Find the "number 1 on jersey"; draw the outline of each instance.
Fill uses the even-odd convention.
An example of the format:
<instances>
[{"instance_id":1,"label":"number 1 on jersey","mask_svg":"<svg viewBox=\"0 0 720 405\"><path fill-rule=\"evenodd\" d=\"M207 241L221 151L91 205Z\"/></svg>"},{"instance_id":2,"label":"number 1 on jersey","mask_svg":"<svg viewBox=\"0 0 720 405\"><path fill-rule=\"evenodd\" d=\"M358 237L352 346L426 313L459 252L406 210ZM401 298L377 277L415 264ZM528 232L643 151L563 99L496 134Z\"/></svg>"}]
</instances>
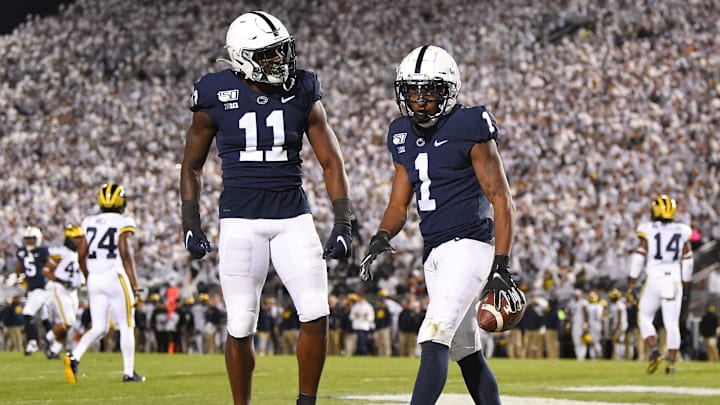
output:
<instances>
[{"instance_id":1,"label":"number 1 on jersey","mask_svg":"<svg viewBox=\"0 0 720 405\"><path fill-rule=\"evenodd\" d=\"M436 200L430 198L430 189L431 181L429 177L428 166L428 153L419 153L415 160L415 169L418 170L418 176L420 181L422 182L420 188L420 197L417 202L419 211L432 211L436 209Z\"/></svg>"}]
</instances>

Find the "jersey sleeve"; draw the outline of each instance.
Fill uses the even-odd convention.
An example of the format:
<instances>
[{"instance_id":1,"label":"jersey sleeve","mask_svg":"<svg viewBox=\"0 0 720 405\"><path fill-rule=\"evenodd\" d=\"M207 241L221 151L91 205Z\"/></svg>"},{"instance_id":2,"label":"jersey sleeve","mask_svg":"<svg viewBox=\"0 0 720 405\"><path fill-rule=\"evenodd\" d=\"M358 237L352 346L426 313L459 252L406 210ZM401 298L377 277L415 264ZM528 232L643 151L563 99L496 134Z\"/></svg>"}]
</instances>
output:
<instances>
[{"instance_id":1,"label":"jersey sleeve","mask_svg":"<svg viewBox=\"0 0 720 405\"><path fill-rule=\"evenodd\" d=\"M56 246L52 246L48 248L48 249L50 257L54 260L59 260L59 258L61 258L63 251L62 247Z\"/></svg>"},{"instance_id":2,"label":"jersey sleeve","mask_svg":"<svg viewBox=\"0 0 720 405\"><path fill-rule=\"evenodd\" d=\"M314 72L305 70L298 71L297 79L304 92L306 92L310 102L309 104L312 105L317 101L322 99L324 95L321 86L320 80Z\"/></svg>"},{"instance_id":3,"label":"jersey sleeve","mask_svg":"<svg viewBox=\"0 0 720 405\"><path fill-rule=\"evenodd\" d=\"M692 233L692 229L689 225L685 224L682 224L681 228L682 236L683 240L688 241L690 240Z\"/></svg>"},{"instance_id":4,"label":"jersey sleeve","mask_svg":"<svg viewBox=\"0 0 720 405\"><path fill-rule=\"evenodd\" d=\"M120 224L119 225L119 233L122 234L126 232L129 232L136 233L136 224L134 220L130 217L124 216Z\"/></svg>"},{"instance_id":5,"label":"jersey sleeve","mask_svg":"<svg viewBox=\"0 0 720 405\"><path fill-rule=\"evenodd\" d=\"M645 239L647 239L647 235L651 232L650 231L651 224L647 222L642 222L644 223L639 224L636 230L636 233L638 237Z\"/></svg>"},{"instance_id":6,"label":"jersey sleeve","mask_svg":"<svg viewBox=\"0 0 720 405\"><path fill-rule=\"evenodd\" d=\"M467 134L472 137L471 141L475 143L483 143L492 140L496 140L499 136L499 127L493 114L484 106L479 106L468 109L468 118L472 123L472 128L475 129Z\"/></svg>"},{"instance_id":7,"label":"jersey sleeve","mask_svg":"<svg viewBox=\"0 0 720 405\"><path fill-rule=\"evenodd\" d=\"M386 141L388 150L391 152L393 162L400 163L399 153L403 152L405 149L405 144L408 136L407 132L401 124L402 117L392 121L389 128Z\"/></svg>"},{"instance_id":8,"label":"jersey sleeve","mask_svg":"<svg viewBox=\"0 0 720 405\"><path fill-rule=\"evenodd\" d=\"M194 84L190 102L190 111L195 112L202 111L211 107L214 101L213 97L214 93L210 87L209 80L207 80L207 76L205 76Z\"/></svg>"}]
</instances>

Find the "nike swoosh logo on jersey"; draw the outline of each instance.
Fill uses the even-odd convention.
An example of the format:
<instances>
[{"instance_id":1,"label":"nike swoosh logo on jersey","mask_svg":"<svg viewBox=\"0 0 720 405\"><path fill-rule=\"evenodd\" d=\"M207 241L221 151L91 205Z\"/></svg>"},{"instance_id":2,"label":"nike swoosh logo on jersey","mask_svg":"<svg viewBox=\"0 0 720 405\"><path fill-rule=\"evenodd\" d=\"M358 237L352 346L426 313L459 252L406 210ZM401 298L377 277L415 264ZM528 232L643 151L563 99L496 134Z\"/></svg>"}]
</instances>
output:
<instances>
[{"instance_id":1,"label":"nike swoosh logo on jersey","mask_svg":"<svg viewBox=\"0 0 720 405\"><path fill-rule=\"evenodd\" d=\"M437 147L438 147L448 142L447 138L446 140L441 141L437 140L434 141L434 146Z\"/></svg>"},{"instance_id":2,"label":"nike swoosh logo on jersey","mask_svg":"<svg viewBox=\"0 0 720 405\"><path fill-rule=\"evenodd\" d=\"M343 246L346 253L348 252L348 248L347 244L342 236L337 236L336 241L341 243Z\"/></svg>"},{"instance_id":3,"label":"nike swoosh logo on jersey","mask_svg":"<svg viewBox=\"0 0 720 405\"><path fill-rule=\"evenodd\" d=\"M296 97L295 95L291 95L293 96L285 97L281 97L281 103L285 104Z\"/></svg>"},{"instance_id":4,"label":"nike swoosh logo on jersey","mask_svg":"<svg viewBox=\"0 0 720 405\"><path fill-rule=\"evenodd\" d=\"M187 248L189 239L193 237L193 233L192 231L188 231L185 238L185 245Z\"/></svg>"}]
</instances>

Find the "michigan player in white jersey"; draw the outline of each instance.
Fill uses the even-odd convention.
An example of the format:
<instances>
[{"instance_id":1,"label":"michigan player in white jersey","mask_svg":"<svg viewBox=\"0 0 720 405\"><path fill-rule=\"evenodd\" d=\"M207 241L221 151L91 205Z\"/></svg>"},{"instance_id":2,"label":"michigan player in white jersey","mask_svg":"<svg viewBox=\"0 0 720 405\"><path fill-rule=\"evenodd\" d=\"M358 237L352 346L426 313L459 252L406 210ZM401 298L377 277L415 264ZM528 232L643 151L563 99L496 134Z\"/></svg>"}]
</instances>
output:
<instances>
[{"instance_id":1,"label":"michigan player in white jersey","mask_svg":"<svg viewBox=\"0 0 720 405\"><path fill-rule=\"evenodd\" d=\"M85 282L79 266L77 252L77 247L83 235L82 230L79 226L70 224L65 227L64 234L64 242L62 246L53 246L49 248L51 260L42 271L47 279L46 290L48 292L49 308L54 325L53 329L47 332L46 339L49 345L44 352L49 359L59 358L59 352L63 349L68 331L75 322L79 306L77 289Z\"/></svg>"},{"instance_id":2,"label":"michigan player in white jersey","mask_svg":"<svg viewBox=\"0 0 720 405\"><path fill-rule=\"evenodd\" d=\"M683 288L687 289L693 270L693 257L689 239L692 231L689 225L673 221L677 208L676 201L664 194L652 202L652 221L640 223L636 232L641 241L631 259L628 293L629 298L637 280L643 270L646 274L646 280L639 300L638 311L639 325L642 336L650 350L647 373L654 373L664 357L658 348L657 332L653 324L653 318L658 309L662 309L662 319L667 332L667 346L668 350L666 374L674 374L678 350L681 342L679 321L683 297Z\"/></svg>"},{"instance_id":3,"label":"michigan player in white jersey","mask_svg":"<svg viewBox=\"0 0 720 405\"><path fill-rule=\"evenodd\" d=\"M110 183L103 185L99 191L98 201L101 213L84 218L81 226L83 234L78 247L78 257L81 270L87 281L92 328L84 334L75 349L64 357L66 381L72 384L76 383L78 367L81 358L91 344L103 337L108 331L110 313L120 333L120 344L123 360L123 382L140 382L146 379L134 372L134 353L135 349L134 330L134 303L138 288L131 240L136 230L135 220L123 214L126 204L124 191L121 185Z\"/></svg>"},{"instance_id":4,"label":"michigan player in white jersey","mask_svg":"<svg viewBox=\"0 0 720 405\"><path fill-rule=\"evenodd\" d=\"M603 329L605 318L605 311L603 306L600 302L598 292L592 291L588 294L588 303L586 307L587 321L588 326L587 330L591 337L591 341L589 345L589 355L591 359L602 358L602 341Z\"/></svg>"},{"instance_id":5,"label":"michigan player in white jersey","mask_svg":"<svg viewBox=\"0 0 720 405\"><path fill-rule=\"evenodd\" d=\"M625 343L626 339L626 333L628 326L627 308L622 297L622 293L619 289L615 288L608 293L608 297L610 301L608 308L609 325L613 344L613 358L618 359L624 359L627 348Z\"/></svg>"},{"instance_id":6,"label":"michigan player in white jersey","mask_svg":"<svg viewBox=\"0 0 720 405\"><path fill-rule=\"evenodd\" d=\"M588 317L587 309L588 301L583 296L582 290L576 289L574 292L574 297L567 304L570 313L571 327L571 335L577 360L583 361L587 358L588 340L591 339L589 332Z\"/></svg>"}]
</instances>

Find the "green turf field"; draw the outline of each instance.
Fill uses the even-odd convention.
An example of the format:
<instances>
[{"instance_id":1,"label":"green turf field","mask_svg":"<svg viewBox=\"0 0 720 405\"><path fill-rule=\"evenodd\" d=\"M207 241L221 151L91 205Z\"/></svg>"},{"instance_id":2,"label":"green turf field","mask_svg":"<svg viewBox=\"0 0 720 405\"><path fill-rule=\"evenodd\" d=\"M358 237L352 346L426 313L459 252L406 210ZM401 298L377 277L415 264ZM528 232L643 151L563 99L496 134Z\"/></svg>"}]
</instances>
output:
<instances>
[{"instance_id":1,"label":"green turf field","mask_svg":"<svg viewBox=\"0 0 720 405\"><path fill-rule=\"evenodd\" d=\"M136 370L147 377L146 383L121 383L121 357L119 353L88 353L81 361L78 385L67 385L64 379L62 361L48 360L39 352L28 358L19 353L0 352L0 404L108 404L112 403L135 404L230 404L231 398L225 372L224 359L221 355L194 356L186 355L137 354ZM658 404L720 404L720 363L684 362L678 364L676 376L666 376L661 368L655 375L645 375L644 363L615 361L533 360L490 359L491 364L498 378L503 401L521 404L557 403L576 404L580 401L593 401ZM398 395L406 396L411 392L418 359L362 357L347 358L330 357L326 364L318 403L323 404L396 404L405 402ZM293 404L297 390L296 359L291 356L258 357L253 388L253 404ZM451 364L445 393L458 393L464 396L452 396L458 404L470 403L457 365ZM564 391L569 387L612 387L593 392ZM626 392L631 385L638 392ZM378 399L382 394L389 394L383 399ZM557 399L574 400L562 402Z\"/></svg>"}]
</instances>

